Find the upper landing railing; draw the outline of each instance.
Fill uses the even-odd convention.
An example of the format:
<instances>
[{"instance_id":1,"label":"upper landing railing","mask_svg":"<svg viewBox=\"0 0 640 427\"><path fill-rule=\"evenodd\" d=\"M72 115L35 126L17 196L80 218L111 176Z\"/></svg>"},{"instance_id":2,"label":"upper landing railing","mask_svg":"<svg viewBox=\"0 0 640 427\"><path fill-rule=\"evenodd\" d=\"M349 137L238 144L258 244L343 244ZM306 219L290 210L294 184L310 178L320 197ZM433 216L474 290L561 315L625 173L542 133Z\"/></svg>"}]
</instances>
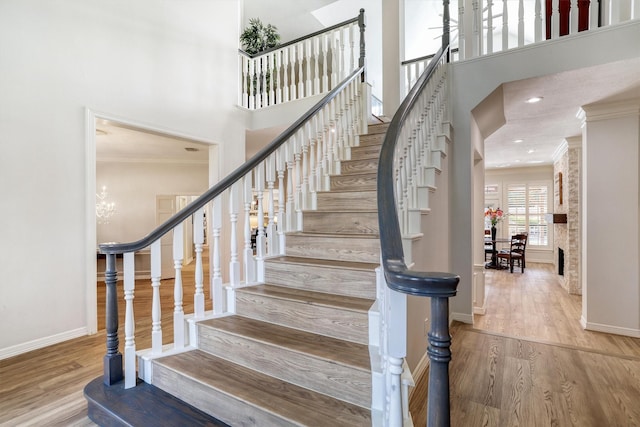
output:
<instances>
[{"instance_id":1,"label":"upper landing railing","mask_svg":"<svg viewBox=\"0 0 640 427\"><path fill-rule=\"evenodd\" d=\"M358 17L343 22L322 30L253 55L252 56L239 49L239 64L241 72L241 83L239 105L252 110L325 93L332 89L355 69L364 65L360 61L364 53L364 10L361 9Z\"/></svg>"},{"instance_id":2,"label":"upper landing railing","mask_svg":"<svg viewBox=\"0 0 640 427\"><path fill-rule=\"evenodd\" d=\"M457 61L473 58L550 40L605 26L613 25L626 21L640 18L640 0L458 0L457 22L452 28L452 50L451 61ZM413 85L435 55L427 56L402 61L404 96Z\"/></svg>"}]
</instances>

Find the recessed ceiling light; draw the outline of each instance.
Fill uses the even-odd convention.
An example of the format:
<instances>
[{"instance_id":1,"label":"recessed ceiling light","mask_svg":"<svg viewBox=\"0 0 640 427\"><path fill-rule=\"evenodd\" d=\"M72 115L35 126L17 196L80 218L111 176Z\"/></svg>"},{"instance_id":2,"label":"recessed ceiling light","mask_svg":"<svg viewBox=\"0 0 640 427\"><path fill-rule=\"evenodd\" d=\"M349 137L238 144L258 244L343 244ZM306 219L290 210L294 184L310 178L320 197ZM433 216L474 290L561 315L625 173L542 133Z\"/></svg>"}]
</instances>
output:
<instances>
[{"instance_id":1,"label":"recessed ceiling light","mask_svg":"<svg viewBox=\"0 0 640 427\"><path fill-rule=\"evenodd\" d=\"M540 102L543 98L544 97L535 96L537 97L532 97L526 100L527 103L535 103Z\"/></svg>"},{"instance_id":2,"label":"recessed ceiling light","mask_svg":"<svg viewBox=\"0 0 640 427\"><path fill-rule=\"evenodd\" d=\"M534 149L530 149L526 152L529 154L531 154L535 152L535 151Z\"/></svg>"},{"instance_id":3,"label":"recessed ceiling light","mask_svg":"<svg viewBox=\"0 0 640 427\"><path fill-rule=\"evenodd\" d=\"M523 139L516 139L512 142L517 143L522 143L523 141Z\"/></svg>"}]
</instances>

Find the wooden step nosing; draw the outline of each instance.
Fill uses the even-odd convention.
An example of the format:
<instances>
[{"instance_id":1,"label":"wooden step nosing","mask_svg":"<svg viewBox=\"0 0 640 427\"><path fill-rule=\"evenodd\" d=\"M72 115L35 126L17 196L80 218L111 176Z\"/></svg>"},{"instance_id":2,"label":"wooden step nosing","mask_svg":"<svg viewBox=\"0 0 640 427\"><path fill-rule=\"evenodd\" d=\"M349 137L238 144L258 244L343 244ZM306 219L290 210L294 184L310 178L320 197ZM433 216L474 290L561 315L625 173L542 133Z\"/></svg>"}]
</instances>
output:
<instances>
[{"instance_id":1,"label":"wooden step nosing","mask_svg":"<svg viewBox=\"0 0 640 427\"><path fill-rule=\"evenodd\" d=\"M354 313L358 315L368 313L369 309L358 308L346 305L341 305L333 304L329 302L311 301L310 298L298 297L291 295L291 296L268 294L260 292L253 292L250 286L249 288L244 288L238 291L243 293L262 298L274 299L296 303L306 306L318 307ZM270 286L286 289L297 289L295 288L289 288L272 284L267 285ZM303 289L298 289L301 292L310 293L313 291L307 291ZM367 300L370 301L372 306L375 301L373 300ZM346 299L355 297L343 297Z\"/></svg>"},{"instance_id":2,"label":"wooden step nosing","mask_svg":"<svg viewBox=\"0 0 640 427\"><path fill-rule=\"evenodd\" d=\"M317 259L317 260L327 262L325 263L312 263L306 262L304 257L283 257L286 258L295 258L301 261L273 258L268 260L268 262L301 266L305 266L323 268L329 269L334 268L338 268L342 270L346 270L362 272L369 272L375 275L375 269L379 267L378 263L357 262L361 264L368 264L372 267L357 267L345 265L335 265L342 263L354 263L350 261L335 261L323 259ZM314 259L316 258L305 258L307 259Z\"/></svg>"}]
</instances>

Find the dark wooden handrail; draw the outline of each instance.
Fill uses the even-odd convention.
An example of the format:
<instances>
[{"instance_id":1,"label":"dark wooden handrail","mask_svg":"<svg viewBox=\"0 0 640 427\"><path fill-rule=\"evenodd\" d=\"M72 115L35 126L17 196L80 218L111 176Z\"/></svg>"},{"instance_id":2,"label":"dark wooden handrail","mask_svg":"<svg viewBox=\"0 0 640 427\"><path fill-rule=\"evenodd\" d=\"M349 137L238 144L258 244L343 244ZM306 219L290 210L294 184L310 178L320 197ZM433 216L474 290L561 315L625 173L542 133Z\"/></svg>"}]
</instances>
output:
<instances>
[{"instance_id":1,"label":"dark wooden handrail","mask_svg":"<svg viewBox=\"0 0 640 427\"><path fill-rule=\"evenodd\" d=\"M319 35L333 30L353 23L360 22L364 14L364 9L360 9L360 13L359 16L342 22L315 32L293 40L256 53L254 54L250 54L241 49L238 49L239 53L247 57L252 59L272 52L314 37Z\"/></svg>"},{"instance_id":2,"label":"dark wooden handrail","mask_svg":"<svg viewBox=\"0 0 640 427\"><path fill-rule=\"evenodd\" d=\"M100 252L104 254L120 254L142 250L160 238L223 192L261 163L299 130L311 118L331 101L343 89L364 71L364 67L360 67L355 70L344 80L298 119L270 143L251 158L180 211L166 221L146 236L137 241L128 243L106 243L98 245Z\"/></svg>"},{"instance_id":3,"label":"dark wooden handrail","mask_svg":"<svg viewBox=\"0 0 640 427\"><path fill-rule=\"evenodd\" d=\"M431 326L428 336L429 347L427 351L430 361L427 410L427 427L448 427L450 423L450 405L448 365L451 359L449 327L449 298L456 295L460 276L446 272L427 272L410 270L405 263L402 240L395 199L394 157L401 130L410 113L430 79L443 59L448 62L450 50L449 41L449 27L448 0L444 0L443 31L443 44L398 109L389 126L382 146L377 176L377 198L382 267L387 285L390 289L406 294L431 298Z\"/></svg>"}]
</instances>

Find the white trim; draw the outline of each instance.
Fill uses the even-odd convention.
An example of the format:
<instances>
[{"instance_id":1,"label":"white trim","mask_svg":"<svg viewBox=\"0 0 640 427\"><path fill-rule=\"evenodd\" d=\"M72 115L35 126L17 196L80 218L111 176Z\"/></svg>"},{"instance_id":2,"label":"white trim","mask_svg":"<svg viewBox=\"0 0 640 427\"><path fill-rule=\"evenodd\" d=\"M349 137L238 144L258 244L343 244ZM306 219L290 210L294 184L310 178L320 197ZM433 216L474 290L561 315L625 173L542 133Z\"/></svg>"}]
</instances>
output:
<instances>
[{"instance_id":1,"label":"white trim","mask_svg":"<svg viewBox=\"0 0 640 427\"><path fill-rule=\"evenodd\" d=\"M170 159L148 158L138 158L134 159L126 158L117 158L102 158L95 161L102 163L130 163L153 164L193 164L208 165L209 163L208 159L206 160L199 160L177 159Z\"/></svg>"},{"instance_id":2,"label":"white trim","mask_svg":"<svg viewBox=\"0 0 640 427\"><path fill-rule=\"evenodd\" d=\"M450 316L451 321L458 321L460 322L469 324L473 324L473 314L461 313L452 312Z\"/></svg>"},{"instance_id":3,"label":"white trim","mask_svg":"<svg viewBox=\"0 0 640 427\"><path fill-rule=\"evenodd\" d=\"M635 338L640 338L640 329L625 328L617 326L601 324L592 322L588 322L583 316L580 321L584 329L600 332L619 335L623 336L627 336Z\"/></svg>"},{"instance_id":4,"label":"white trim","mask_svg":"<svg viewBox=\"0 0 640 427\"><path fill-rule=\"evenodd\" d=\"M101 112L85 106L85 180L86 184L85 191L86 206L85 213L86 258L84 263L86 271L85 279L87 283L86 288L87 294L86 301L87 333L92 334L97 332L97 292L96 283L98 277L96 255L97 241L95 209L96 195L95 196L96 182L96 119L103 119L116 122L148 132L168 135L172 137L204 143L212 147L219 147L218 143L208 139L146 123L133 121L113 114ZM219 157L216 166L216 170L221 169ZM210 172L212 168L211 162L208 160Z\"/></svg>"},{"instance_id":5,"label":"white trim","mask_svg":"<svg viewBox=\"0 0 640 427\"><path fill-rule=\"evenodd\" d=\"M85 336L89 334L88 329L83 327L47 337L41 338L9 347L0 350L0 360L5 359L31 351L40 349L45 347L63 342L68 340Z\"/></svg>"}]
</instances>

